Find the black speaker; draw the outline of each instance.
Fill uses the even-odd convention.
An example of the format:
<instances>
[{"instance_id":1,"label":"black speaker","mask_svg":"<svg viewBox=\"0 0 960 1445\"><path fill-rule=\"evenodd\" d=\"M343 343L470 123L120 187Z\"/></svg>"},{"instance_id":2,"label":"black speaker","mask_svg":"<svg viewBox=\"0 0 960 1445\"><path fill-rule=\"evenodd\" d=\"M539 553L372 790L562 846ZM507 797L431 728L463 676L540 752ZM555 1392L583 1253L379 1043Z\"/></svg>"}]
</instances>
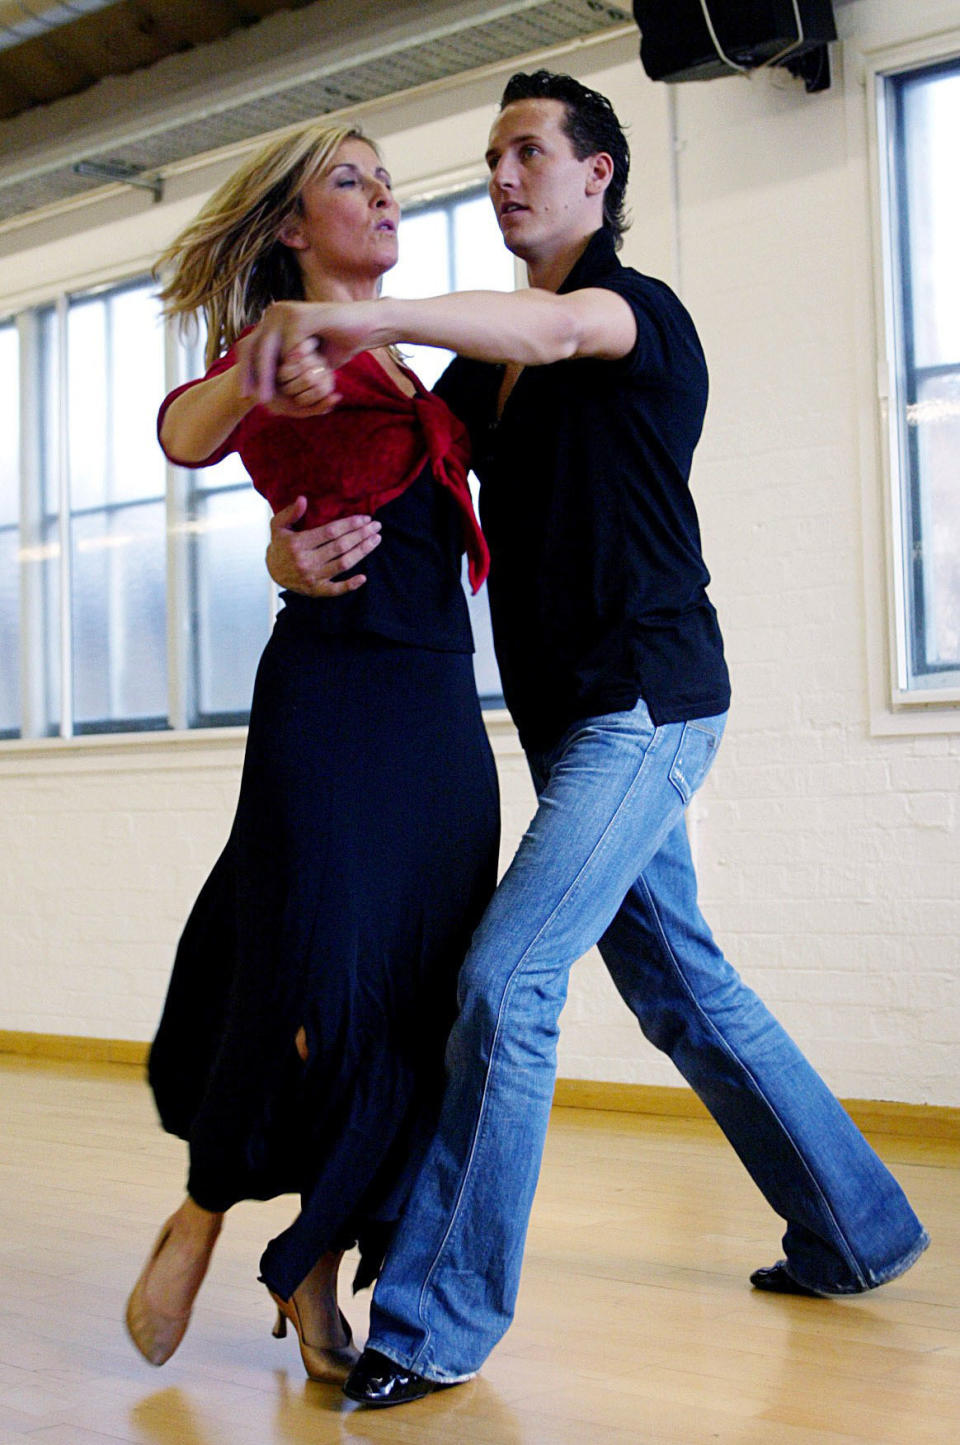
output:
<instances>
[{"instance_id":1,"label":"black speaker","mask_svg":"<svg viewBox=\"0 0 960 1445\"><path fill-rule=\"evenodd\" d=\"M837 38L831 0L675 0L667 5L660 0L633 0L633 11L641 33L641 62L650 78L674 82L715 78L773 63L782 64L804 77L808 89L823 89L829 82L829 69L821 70L826 62L826 43Z\"/></svg>"}]
</instances>

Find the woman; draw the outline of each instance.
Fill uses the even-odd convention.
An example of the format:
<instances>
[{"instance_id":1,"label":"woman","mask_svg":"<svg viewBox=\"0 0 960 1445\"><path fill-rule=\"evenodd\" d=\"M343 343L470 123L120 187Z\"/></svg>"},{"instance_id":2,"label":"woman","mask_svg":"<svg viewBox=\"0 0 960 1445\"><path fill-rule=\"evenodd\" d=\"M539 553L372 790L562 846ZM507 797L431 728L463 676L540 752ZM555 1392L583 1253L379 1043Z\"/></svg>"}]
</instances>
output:
<instances>
[{"instance_id":1,"label":"woman","mask_svg":"<svg viewBox=\"0 0 960 1445\"><path fill-rule=\"evenodd\" d=\"M475 587L486 572L486 551L468 500L465 432L387 348L359 356L337 374L338 395L309 405L324 364L319 352L294 369L287 397L266 408L243 393L242 360L264 310L277 299L371 299L396 258L398 209L379 153L355 127L305 126L259 153L217 193L159 263L172 268L163 295L169 315L206 317L208 373L167 397L158 422L161 445L179 465L206 465L236 449L272 508L313 527L339 518L327 547L331 570L349 574L325 585L323 601L289 594L259 666L238 805L230 838L187 921L150 1063L150 1078L163 1125L189 1142L188 1196L164 1226L129 1300L126 1324L137 1347L152 1364L164 1364L181 1341L227 1208L239 1200L299 1191L302 1212L262 1255L261 1276L278 1307L277 1335L293 1322L310 1377L342 1381L356 1356L335 1292L343 1249L360 1245L356 1289L373 1280L435 1122L442 1088L444 1041L454 1015L456 970L495 881L498 822L496 777L473 685L470 630L458 569L465 544ZM348 571L367 552L365 576Z\"/></svg>"}]
</instances>

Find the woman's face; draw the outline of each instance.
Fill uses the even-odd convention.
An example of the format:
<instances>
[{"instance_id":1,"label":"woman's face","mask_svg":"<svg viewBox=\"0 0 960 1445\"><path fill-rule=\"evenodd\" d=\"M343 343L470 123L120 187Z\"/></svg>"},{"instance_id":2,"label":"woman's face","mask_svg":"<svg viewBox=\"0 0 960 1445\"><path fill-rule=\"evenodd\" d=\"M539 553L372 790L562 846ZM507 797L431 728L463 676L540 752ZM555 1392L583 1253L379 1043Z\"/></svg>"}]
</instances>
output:
<instances>
[{"instance_id":1,"label":"woman's face","mask_svg":"<svg viewBox=\"0 0 960 1445\"><path fill-rule=\"evenodd\" d=\"M308 182L301 194L301 213L286 223L279 233L281 240L295 251L301 267L308 299L324 299L331 289L369 290L396 263L399 208L393 197L390 176L372 147L361 139L349 138L338 148L327 171Z\"/></svg>"}]
</instances>

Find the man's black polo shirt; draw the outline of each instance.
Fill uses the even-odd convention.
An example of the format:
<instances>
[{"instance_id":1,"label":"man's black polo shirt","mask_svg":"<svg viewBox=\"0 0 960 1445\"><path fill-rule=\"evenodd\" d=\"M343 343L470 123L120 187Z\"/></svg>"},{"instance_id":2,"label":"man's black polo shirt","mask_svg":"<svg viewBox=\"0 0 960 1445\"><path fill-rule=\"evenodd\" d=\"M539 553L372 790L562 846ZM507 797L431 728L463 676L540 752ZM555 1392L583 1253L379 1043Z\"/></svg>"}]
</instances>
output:
<instances>
[{"instance_id":1,"label":"man's black polo shirt","mask_svg":"<svg viewBox=\"0 0 960 1445\"><path fill-rule=\"evenodd\" d=\"M506 701L526 747L549 747L574 722L588 716L630 709L642 696L656 724L719 714L729 706L729 684L717 618L705 590L709 577L701 555L699 527L688 481L693 451L701 431L707 396L707 368L691 318L666 284L620 265L609 230L596 232L559 291L604 287L624 297L636 316L637 340L631 353L620 361L572 360L523 369L497 423L496 406L503 368L457 357L435 388L471 430L474 468L481 481L480 510L492 557L489 585L494 638Z\"/></svg>"}]
</instances>

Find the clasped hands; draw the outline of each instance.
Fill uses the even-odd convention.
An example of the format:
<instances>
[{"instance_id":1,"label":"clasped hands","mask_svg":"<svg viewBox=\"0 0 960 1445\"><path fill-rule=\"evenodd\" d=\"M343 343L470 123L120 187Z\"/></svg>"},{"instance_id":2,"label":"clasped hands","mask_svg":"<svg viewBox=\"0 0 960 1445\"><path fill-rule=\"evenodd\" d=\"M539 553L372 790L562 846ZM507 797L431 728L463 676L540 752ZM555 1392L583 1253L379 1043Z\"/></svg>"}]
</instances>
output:
<instances>
[{"instance_id":1,"label":"clasped hands","mask_svg":"<svg viewBox=\"0 0 960 1445\"><path fill-rule=\"evenodd\" d=\"M324 414L338 403L334 373L358 352L377 344L375 337L376 302L329 303L285 301L271 303L256 326L236 344L242 392L279 414L295 416Z\"/></svg>"}]
</instances>

